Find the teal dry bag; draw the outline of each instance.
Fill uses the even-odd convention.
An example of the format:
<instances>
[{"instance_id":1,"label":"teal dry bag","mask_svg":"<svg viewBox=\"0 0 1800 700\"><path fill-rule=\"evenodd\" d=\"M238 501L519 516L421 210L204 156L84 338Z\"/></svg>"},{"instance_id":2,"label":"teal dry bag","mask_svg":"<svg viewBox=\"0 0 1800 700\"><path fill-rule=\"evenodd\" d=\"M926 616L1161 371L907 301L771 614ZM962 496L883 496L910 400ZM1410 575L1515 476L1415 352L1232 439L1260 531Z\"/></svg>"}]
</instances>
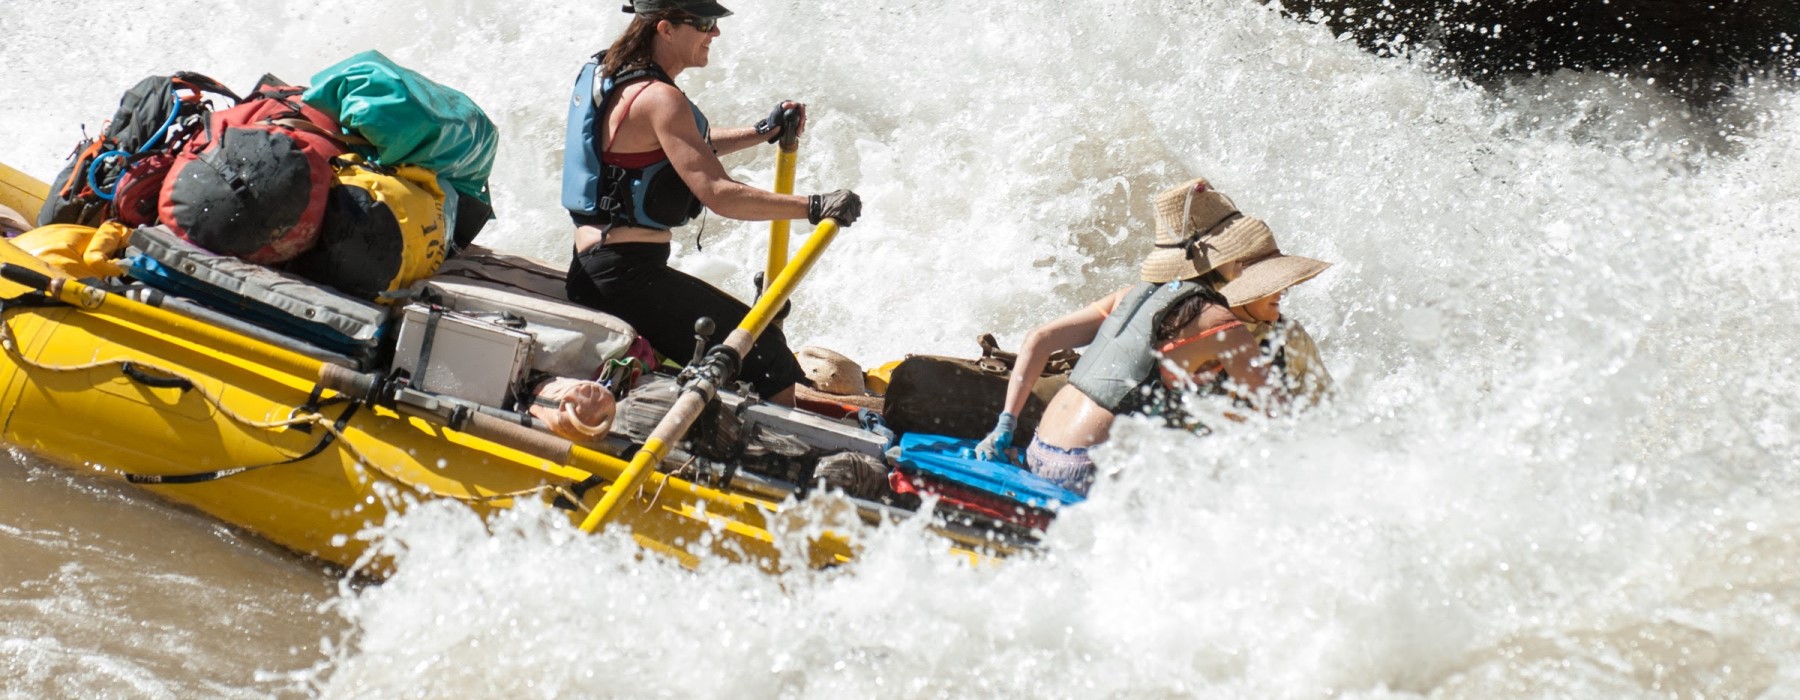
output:
<instances>
[{"instance_id":1,"label":"teal dry bag","mask_svg":"<svg viewBox=\"0 0 1800 700\"><path fill-rule=\"evenodd\" d=\"M491 205L488 183L498 145L498 130L481 108L464 93L433 81L412 70L398 65L376 50L361 52L315 75L303 101L337 118L345 129L368 140L375 151L370 159L383 166L417 165L432 171L460 194Z\"/></svg>"}]
</instances>

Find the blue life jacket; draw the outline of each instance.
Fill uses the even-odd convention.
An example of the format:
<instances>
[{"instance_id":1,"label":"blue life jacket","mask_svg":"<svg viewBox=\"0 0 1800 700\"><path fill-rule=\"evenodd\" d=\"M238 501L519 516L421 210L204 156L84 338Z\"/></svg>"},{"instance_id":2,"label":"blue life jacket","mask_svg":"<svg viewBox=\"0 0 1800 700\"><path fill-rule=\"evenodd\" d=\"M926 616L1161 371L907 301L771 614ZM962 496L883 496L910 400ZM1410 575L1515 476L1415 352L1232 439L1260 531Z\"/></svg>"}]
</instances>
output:
<instances>
[{"instance_id":1,"label":"blue life jacket","mask_svg":"<svg viewBox=\"0 0 1800 700\"><path fill-rule=\"evenodd\" d=\"M704 208L666 158L638 169L604 164L606 114L623 85L648 78L673 85L672 79L654 64L610 76L600 75L604 55L602 51L585 64L578 76L571 97L564 158L562 201L577 223L608 228L626 226L665 230L685 224ZM710 141L709 121L690 99L689 104L702 137Z\"/></svg>"}]
</instances>

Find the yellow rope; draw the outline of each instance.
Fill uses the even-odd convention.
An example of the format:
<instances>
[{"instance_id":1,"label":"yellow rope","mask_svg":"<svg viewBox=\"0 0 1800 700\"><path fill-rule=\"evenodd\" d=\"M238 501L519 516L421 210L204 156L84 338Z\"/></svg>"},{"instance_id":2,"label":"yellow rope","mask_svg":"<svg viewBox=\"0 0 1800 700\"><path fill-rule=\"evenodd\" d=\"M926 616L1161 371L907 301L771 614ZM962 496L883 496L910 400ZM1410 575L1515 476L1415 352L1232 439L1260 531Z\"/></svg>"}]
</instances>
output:
<instances>
[{"instance_id":1,"label":"yellow rope","mask_svg":"<svg viewBox=\"0 0 1800 700\"><path fill-rule=\"evenodd\" d=\"M679 467L668 472L658 485L657 489L645 505L644 512L651 512L662 494L663 490L672 478L680 478L685 471L692 469L695 477L699 474L695 465L698 457L691 455L688 460ZM638 497L643 498L644 485L639 484Z\"/></svg>"}]
</instances>

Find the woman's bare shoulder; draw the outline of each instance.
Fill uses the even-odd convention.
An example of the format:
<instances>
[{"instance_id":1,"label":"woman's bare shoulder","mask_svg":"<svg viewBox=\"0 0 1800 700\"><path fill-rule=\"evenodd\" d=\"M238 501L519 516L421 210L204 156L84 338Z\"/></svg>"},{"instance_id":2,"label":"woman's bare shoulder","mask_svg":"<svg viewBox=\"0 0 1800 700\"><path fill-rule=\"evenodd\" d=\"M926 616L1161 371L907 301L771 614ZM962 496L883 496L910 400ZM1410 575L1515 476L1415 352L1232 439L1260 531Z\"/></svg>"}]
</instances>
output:
<instances>
[{"instance_id":1,"label":"woman's bare shoulder","mask_svg":"<svg viewBox=\"0 0 1800 700\"><path fill-rule=\"evenodd\" d=\"M1228 325L1239 320L1229 308L1215 304L1209 304L1202 311L1193 324L1198 326L1197 331L1202 331Z\"/></svg>"},{"instance_id":2,"label":"woman's bare shoulder","mask_svg":"<svg viewBox=\"0 0 1800 700\"><path fill-rule=\"evenodd\" d=\"M688 106L688 101L684 93L673 85L659 81L648 81L647 85L638 96L636 102L646 108L660 112L665 111L673 111L676 107L685 112Z\"/></svg>"}]
</instances>

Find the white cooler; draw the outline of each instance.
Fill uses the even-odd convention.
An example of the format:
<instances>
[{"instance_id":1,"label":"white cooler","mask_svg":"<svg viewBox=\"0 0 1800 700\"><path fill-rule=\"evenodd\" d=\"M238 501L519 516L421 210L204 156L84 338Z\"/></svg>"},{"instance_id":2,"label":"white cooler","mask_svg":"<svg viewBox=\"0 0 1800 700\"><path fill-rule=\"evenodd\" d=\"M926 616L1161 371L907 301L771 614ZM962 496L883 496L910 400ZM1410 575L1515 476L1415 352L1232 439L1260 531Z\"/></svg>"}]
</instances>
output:
<instances>
[{"instance_id":1,"label":"white cooler","mask_svg":"<svg viewBox=\"0 0 1800 700\"><path fill-rule=\"evenodd\" d=\"M403 309L393 367L410 372L412 388L459 398L490 406L505 407L529 369L533 336L525 331L501 325L499 317L472 316L411 303Z\"/></svg>"}]
</instances>

